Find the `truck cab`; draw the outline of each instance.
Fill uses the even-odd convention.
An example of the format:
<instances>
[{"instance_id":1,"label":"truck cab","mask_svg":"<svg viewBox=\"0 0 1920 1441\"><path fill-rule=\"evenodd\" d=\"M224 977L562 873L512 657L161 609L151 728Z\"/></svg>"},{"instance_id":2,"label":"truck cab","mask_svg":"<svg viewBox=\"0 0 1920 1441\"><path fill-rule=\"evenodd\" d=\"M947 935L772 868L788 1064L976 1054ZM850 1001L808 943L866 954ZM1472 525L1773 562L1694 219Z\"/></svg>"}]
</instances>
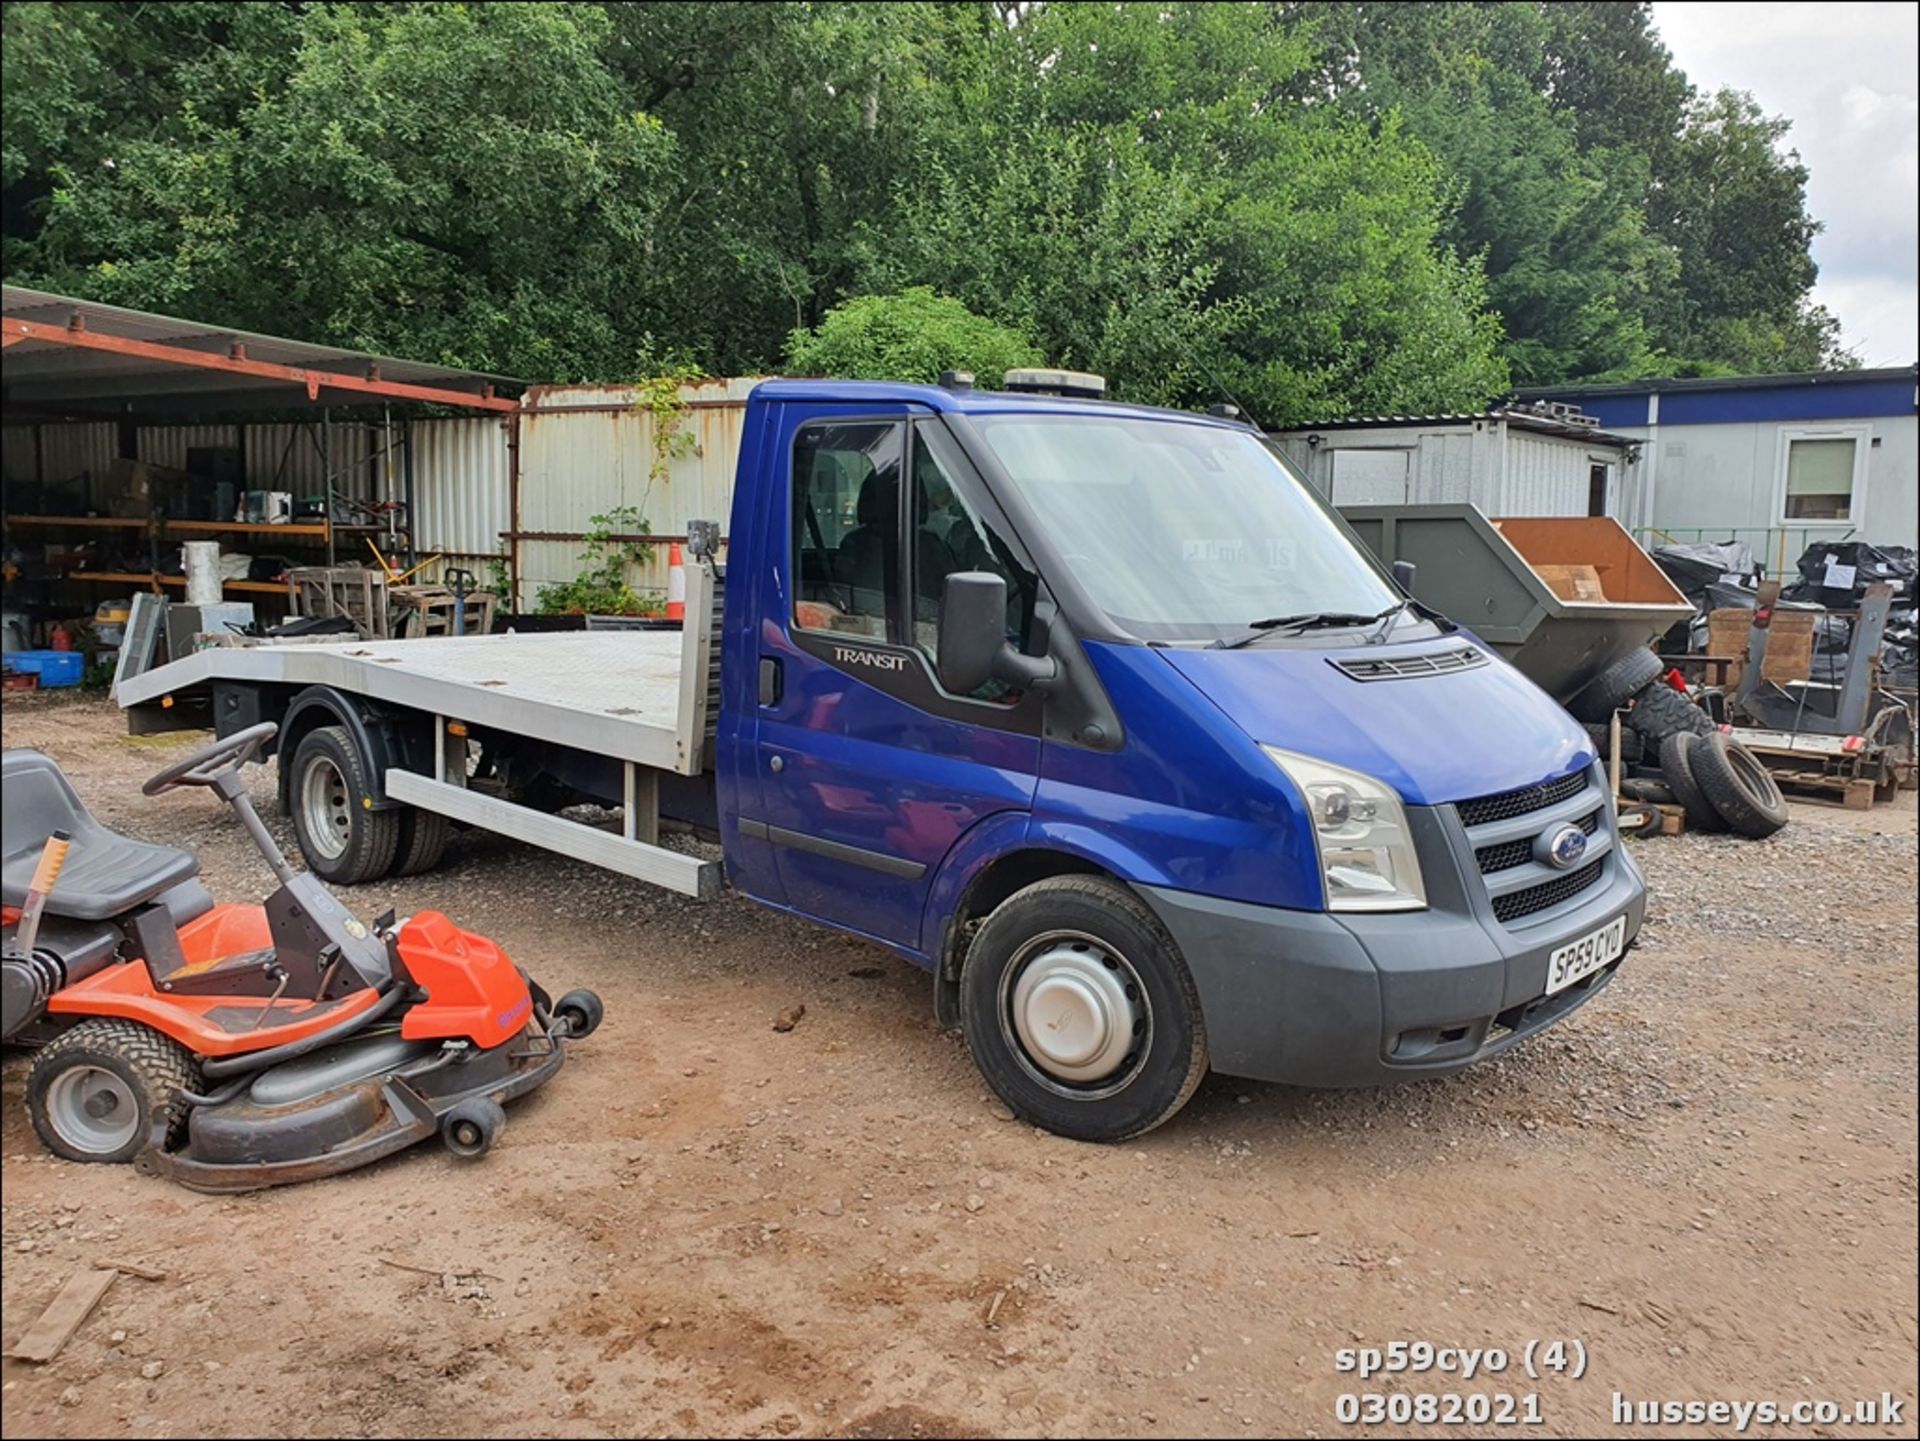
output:
<instances>
[{"instance_id":1,"label":"truck cab","mask_svg":"<svg viewBox=\"0 0 1920 1441\"><path fill-rule=\"evenodd\" d=\"M1410 600L1254 429L1231 418L1111 404L1068 379L1034 391L791 379L761 384L750 399L731 516L715 770L728 880L757 901L875 940L935 972L938 1015L962 1026L981 1072L1017 1113L1066 1135L1113 1140L1149 1129L1179 1109L1206 1070L1304 1085L1370 1085L1450 1071L1495 1053L1562 1018L1606 986L1641 924L1645 885L1623 847L1590 739L1555 703L1467 632Z\"/></svg>"}]
</instances>

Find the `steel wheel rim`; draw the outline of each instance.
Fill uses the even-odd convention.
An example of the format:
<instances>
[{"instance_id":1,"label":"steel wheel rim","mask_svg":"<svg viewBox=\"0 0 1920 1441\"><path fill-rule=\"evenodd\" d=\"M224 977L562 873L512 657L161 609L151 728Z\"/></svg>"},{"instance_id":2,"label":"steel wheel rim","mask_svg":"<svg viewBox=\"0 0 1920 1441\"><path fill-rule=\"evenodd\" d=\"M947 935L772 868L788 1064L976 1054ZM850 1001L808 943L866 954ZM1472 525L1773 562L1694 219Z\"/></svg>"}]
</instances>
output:
<instances>
[{"instance_id":1,"label":"steel wheel rim","mask_svg":"<svg viewBox=\"0 0 1920 1441\"><path fill-rule=\"evenodd\" d=\"M328 756L320 755L311 759L301 775L302 829L315 850L328 860L340 858L346 852L350 839L352 818L348 788L339 767Z\"/></svg>"},{"instance_id":2,"label":"steel wheel rim","mask_svg":"<svg viewBox=\"0 0 1920 1441\"><path fill-rule=\"evenodd\" d=\"M47 1118L58 1136L76 1150L96 1156L117 1152L138 1136L140 1128L140 1105L130 1085L113 1070L89 1065L75 1065L60 1072L48 1087L45 1103Z\"/></svg>"},{"instance_id":3,"label":"steel wheel rim","mask_svg":"<svg viewBox=\"0 0 1920 1441\"><path fill-rule=\"evenodd\" d=\"M1094 1100L1117 1093L1131 1083L1143 1068L1152 1040L1152 1014L1143 982L1123 954L1106 942L1083 931L1061 930L1045 932L1024 943L1002 974L998 1011L1004 1041L1030 1077L1046 1088L1076 1101Z\"/></svg>"}]
</instances>

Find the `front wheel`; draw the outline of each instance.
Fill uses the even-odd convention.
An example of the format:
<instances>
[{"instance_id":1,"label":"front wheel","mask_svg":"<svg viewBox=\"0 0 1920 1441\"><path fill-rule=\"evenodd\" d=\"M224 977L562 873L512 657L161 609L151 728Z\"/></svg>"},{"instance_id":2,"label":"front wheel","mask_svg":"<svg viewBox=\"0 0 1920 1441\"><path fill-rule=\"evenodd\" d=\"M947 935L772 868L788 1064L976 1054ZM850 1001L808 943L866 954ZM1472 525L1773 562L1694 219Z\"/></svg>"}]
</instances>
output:
<instances>
[{"instance_id":1,"label":"front wheel","mask_svg":"<svg viewBox=\"0 0 1920 1441\"><path fill-rule=\"evenodd\" d=\"M1134 892L1104 877L1065 876L1039 882L1011 896L989 916L968 950L960 980L962 1024L971 1054L990 1087L1024 1120L1071 1139L1111 1143L1151 1131L1184 1107L1208 1068L1205 1029L1194 983L1170 936Z\"/></svg>"}]
</instances>

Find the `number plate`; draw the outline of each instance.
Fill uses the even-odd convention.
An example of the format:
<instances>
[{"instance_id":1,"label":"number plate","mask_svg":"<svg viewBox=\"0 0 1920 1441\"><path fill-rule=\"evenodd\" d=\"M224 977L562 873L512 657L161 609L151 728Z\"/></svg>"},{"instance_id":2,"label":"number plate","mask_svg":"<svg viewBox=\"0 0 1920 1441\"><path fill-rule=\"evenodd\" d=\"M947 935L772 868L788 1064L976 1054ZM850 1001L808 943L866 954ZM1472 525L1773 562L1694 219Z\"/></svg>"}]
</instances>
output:
<instances>
[{"instance_id":1,"label":"number plate","mask_svg":"<svg viewBox=\"0 0 1920 1441\"><path fill-rule=\"evenodd\" d=\"M1597 931L1552 952L1549 961L1545 994L1552 995L1575 983L1618 958L1624 949L1627 916L1623 914Z\"/></svg>"}]
</instances>

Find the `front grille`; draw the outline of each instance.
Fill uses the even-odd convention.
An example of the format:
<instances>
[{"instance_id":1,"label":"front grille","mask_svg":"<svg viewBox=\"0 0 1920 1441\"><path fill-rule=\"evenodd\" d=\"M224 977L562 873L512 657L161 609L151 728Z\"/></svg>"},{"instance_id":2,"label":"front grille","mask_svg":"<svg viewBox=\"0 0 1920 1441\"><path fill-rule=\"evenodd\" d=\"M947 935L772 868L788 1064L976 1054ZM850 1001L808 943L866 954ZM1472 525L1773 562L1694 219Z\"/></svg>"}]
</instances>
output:
<instances>
[{"instance_id":1,"label":"front grille","mask_svg":"<svg viewBox=\"0 0 1920 1441\"><path fill-rule=\"evenodd\" d=\"M1485 875L1509 869L1526 863L1532 858L1534 842L1533 838L1523 838L1476 849L1475 853L1480 873ZM1598 828L1601 814L1597 809L1575 823L1588 835L1593 836Z\"/></svg>"},{"instance_id":2,"label":"front grille","mask_svg":"<svg viewBox=\"0 0 1920 1441\"><path fill-rule=\"evenodd\" d=\"M1561 802L1579 793L1589 783L1587 773L1580 771L1550 782L1542 783L1499 794L1458 803L1457 808L1462 822L1470 828L1527 814Z\"/></svg>"},{"instance_id":3,"label":"front grille","mask_svg":"<svg viewBox=\"0 0 1920 1441\"><path fill-rule=\"evenodd\" d=\"M1333 659L1329 662L1351 678L1361 681L1387 680L1450 673L1471 669L1487 664L1487 655L1476 647L1463 646L1451 650L1414 655L1359 659Z\"/></svg>"},{"instance_id":4,"label":"front grille","mask_svg":"<svg viewBox=\"0 0 1920 1441\"><path fill-rule=\"evenodd\" d=\"M1497 919L1507 924L1552 907L1580 893L1600 880L1605 868L1605 858L1602 857L1575 871L1532 887L1494 898L1493 907Z\"/></svg>"}]
</instances>

